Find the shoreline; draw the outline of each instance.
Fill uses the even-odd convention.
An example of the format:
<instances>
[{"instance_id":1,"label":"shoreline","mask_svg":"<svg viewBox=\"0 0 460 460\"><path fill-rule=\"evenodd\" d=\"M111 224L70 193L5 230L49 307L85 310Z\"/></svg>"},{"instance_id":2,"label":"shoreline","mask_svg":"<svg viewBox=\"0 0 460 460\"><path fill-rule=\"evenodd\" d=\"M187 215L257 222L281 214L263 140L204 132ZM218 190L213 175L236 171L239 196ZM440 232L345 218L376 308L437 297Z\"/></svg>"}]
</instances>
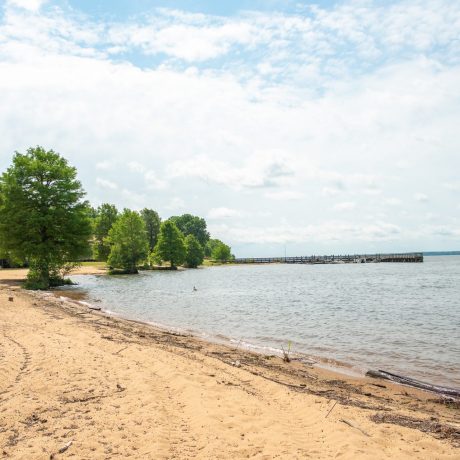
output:
<instances>
[{"instance_id":1,"label":"shoreline","mask_svg":"<svg viewBox=\"0 0 460 460\"><path fill-rule=\"evenodd\" d=\"M87 295L79 295L75 298L59 295L60 293L69 294L73 292L65 287L42 292L45 296L52 295L61 301L76 305L90 310L106 317L150 327L158 331L168 334L175 334L204 342L210 345L214 345L261 356L270 356L270 358L277 358L283 361L283 350L270 346L258 345L222 335L214 335L178 326L170 326L153 321L145 321L114 312L85 301ZM291 362L297 362L306 366L330 373L337 378L348 378L368 381L367 372L376 372L369 368L366 372L363 368L359 369L354 365L331 358L309 355L302 352L291 351L289 355ZM436 397L446 397L446 395L424 390ZM394 381L393 385L409 388L414 388ZM431 386L440 386L439 384L428 382L421 382ZM456 390L460 393L460 388L445 386L450 390ZM455 401L460 403L460 399Z\"/></svg>"},{"instance_id":2,"label":"shoreline","mask_svg":"<svg viewBox=\"0 0 460 460\"><path fill-rule=\"evenodd\" d=\"M460 411L458 406L450 406L432 394L386 381L346 376L296 362L286 363L282 360L207 341L197 337L163 330L148 324L107 315L55 297L52 293L37 293L3 285L0 290L0 322L5 340L0 349L10 372L0 368L0 445L10 458L47 458L72 439L74 446L69 449L80 458L110 458L130 456L134 458L243 458L305 458L308 454L318 458L329 458L341 453L347 458L384 458L458 458L460 443Z\"/></svg>"},{"instance_id":3,"label":"shoreline","mask_svg":"<svg viewBox=\"0 0 460 460\"><path fill-rule=\"evenodd\" d=\"M151 326L167 332L171 332L188 335L207 342L232 348L236 345L246 351L262 355L269 354L282 358L283 351L275 346L258 343L251 343L235 337L226 336L221 334L214 335L200 330L191 329L185 326L174 326L152 321L133 318L110 310L110 306L100 312L108 316ZM331 372L338 377L365 378L367 372L378 370L375 368L365 367L361 361L357 363L351 361L339 360L330 356L314 355L306 352L291 350L292 361L305 361L320 369ZM61 297L72 302L78 302L88 306L87 294L74 291L68 286L61 286L44 292L52 293L57 298ZM28 269L1 269L0 274L0 289L5 280L7 285L18 286L27 274ZM80 266L67 276L79 275L108 276L108 271L103 263ZM460 391L460 387L453 385L449 382L441 383L425 379L424 383L432 385L443 385L448 388ZM394 372L389 367L387 371ZM94 303L94 307L100 306Z\"/></svg>"},{"instance_id":4,"label":"shoreline","mask_svg":"<svg viewBox=\"0 0 460 460\"><path fill-rule=\"evenodd\" d=\"M237 349L263 356L270 355L282 359L283 355L283 350L272 346L262 345L251 343L231 337L228 337L221 334L214 335L204 332L183 327L167 325L153 321L145 321L129 317L101 307L100 314L117 319L123 320L149 326L167 333L175 333L201 340L210 344L221 345L228 348ZM297 351L291 351L290 355L292 362L296 361L319 368L337 375L337 377L347 377L360 379L364 378L367 371L349 363L336 360L332 358L317 356ZM84 307L87 306L98 307L97 304L92 304L88 302L67 296L73 292L64 288L45 292L51 292L56 298L71 302L75 302ZM67 295L57 295L62 292ZM82 299L87 298L82 295Z\"/></svg>"}]
</instances>

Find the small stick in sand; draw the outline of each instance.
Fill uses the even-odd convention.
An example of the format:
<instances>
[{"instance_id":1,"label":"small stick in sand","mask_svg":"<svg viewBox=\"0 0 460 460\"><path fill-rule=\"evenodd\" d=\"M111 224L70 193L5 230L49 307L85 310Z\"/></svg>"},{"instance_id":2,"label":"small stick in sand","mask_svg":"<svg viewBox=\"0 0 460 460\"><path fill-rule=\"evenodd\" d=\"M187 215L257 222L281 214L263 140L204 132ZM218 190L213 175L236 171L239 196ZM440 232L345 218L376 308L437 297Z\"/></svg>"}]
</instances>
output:
<instances>
[{"instance_id":1,"label":"small stick in sand","mask_svg":"<svg viewBox=\"0 0 460 460\"><path fill-rule=\"evenodd\" d=\"M337 403L337 402L336 400L332 407L329 411L325 417L326 418L328 417L336 405Z\"/></svg>"},{"instance_id":2,"label":"small stick in sand","mask_svg":"<svg viewBox=\"0 0 460 460\"><path fill-rule=\"evenodd\" d=\"M62 448L60 448L58 452L61 453L65 452L68 448L72 445L73 441L69 441L69 442L65 444Z\"/></svg>"},{"instance_id":3,"label":"small stick in sand","mask_svg":"<svg viewBox=\"0 0 460 460\"><path fill-rule=\"evenodd\" d=\"M117 355L121 352L128 348L128 346L126 346L122 348L113 354Z\"/></svg>"},{"instance_id":4,"label":"small stick in sand","mask_svg":"<svg viewBox=\"0 0 460 460\"><path fill-rule=\"evenodd\" d=\"M62 447L58 450L59 455L60 454L63 453L72 445L73 441L70 441L67 443ZM52 453L50 456L50 460L51 460L55 459L55 455L57 454Z\"/></svg>"}]
</instances>

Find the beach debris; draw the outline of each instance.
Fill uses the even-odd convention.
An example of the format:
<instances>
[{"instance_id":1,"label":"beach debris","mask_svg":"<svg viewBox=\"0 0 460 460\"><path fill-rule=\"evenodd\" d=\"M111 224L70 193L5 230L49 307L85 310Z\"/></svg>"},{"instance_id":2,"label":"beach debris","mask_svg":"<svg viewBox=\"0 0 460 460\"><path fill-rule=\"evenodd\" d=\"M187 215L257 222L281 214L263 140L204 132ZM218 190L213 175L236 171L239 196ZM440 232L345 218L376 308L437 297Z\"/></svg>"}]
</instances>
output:
<instances>
[{"instance_id":1,"label":"beach debris","mask_svg":"<svg viewBox=\"0 0 460 460\"><path fill-rule=\"evenodd\" d=\"M38 415L34 414L30 415L32 416L27 417L24 421L21 421L19 422L29 427L34 425L38 423L46 423L47 421L47 419L41 419Z\"/></svg>"},{"instance_id":2,"label":"beach debris","mask_svg":"<svg viewBox=\"0 0 460 460\"><path fill-rule=\"evenodd\" d=\"M118 391L121 392L125 391L126 389L126 387L124 387L118 383L117 384L116 386Z\"/></svg>"},{"instance_id":3,"label":"beach debris","mask_svg":"<svg viewBox=\"0 0 460 460\"><path fill-rule=\"evenodd\" d=\"M431 384L407 377L401 376L384 371L380 370L376 371L370 370L365 375L374 378L379 378L388 380L408 386L424 390L439 394L451 396L456 398L460 398L460 389L458 389Z\"/></svg>"},{"instance_id":4,"label":"beach debris","mask_svg":"<svg viewBox=\"0 0 460 460\"><path fill-rule=\"evenodd\" d=\"M326 418L328 417L335 407L338 401L335 401L331 409L330 409L325 417Z\"/></svg>"},{"instance_id":5,"label":"beach debris","mask_svg":"<svg viewBox=\"0 0 460 460\"><path fill-rule=\"evenodd\" d=\"M9 297L8 300L8 301L13 302L14 298L13 297Z\"/></svg>"},{"instance_id":6,"label":"beach debris","mask_svg":"<svg viewBox=\"0 0 460 460\"><path fill-rule=\"evenodd\" d=\"M441 395L440 398L435 399L431 399L427 400L436 404L441 404L453 409L460 409L460 400L452 397Z\"/></svg>"},{"instance_id":7,"label":"beach debris","mask_svg":"<svg viewBox=\"0 0 460 460\"><path fill-rule=\"evenodd\" d=\"M117 355L128 348L128 346L126 346L122 348L121 349L114 353L114 355Z\"/></svg>"},{"instance_id":8,"label":"beach debris","mask_svg":"<svg viewBox=\"0 0 460 460\"><path fill-rule=\"evenodd\" d=\"M351 421L344 419L340 419L340 421L346 424L351 427L356 429L365 435L365 436L370 437L370 435L359 427L357 424L352 421Z\"/></svg>"},{"instance_id":9,"label":"beach debris","mask_svg":"<svg viewBox=\"0 0 460 460\"><path fill-rule=\"evenodd\" d=\"M72 439L71 441L68 442L62 447L58 450L58 454L62 454L62 453L66 452L73 443ZM54 460L56 458L56 454L54 453L53 452L50 456L50 460Z\"/></svg>"},{"instance_id":10,"label":"beach debris","mask_svg":"<svg viewBox=\"0 0 460 460\"><path fill-rule=\"evenodd\" d=\"M73 441L71 440L62 447L59 449L58 453L64 453L73 443Z\"/></svg>"},{"instance_id":11,"label":"beach debris","mask_svg":"<svg viewBox=\"0 0 460 460\"><path fill-rule=\"evenodd\" d=\"M88 305L88 307L90 310L101 311L101 307L90 305Z\"/></svg>"},{"instance_id":12,"label":"beach debris","mask_svg":"<svg viewBox=\"0 0 460 460\"><path fill-rule=\"evenodd\" d=\"M281 346L283 354L283 361L288 363L291 362L290 354L291 350L291 341L289 341L287 351L285 350L283 346Z\"/></svg>"},{"instance_id":13,"label":"beach debris","mask_svg":"<svg viewBox=\"0 0 460 460\"><path fill-rule=\"evenodd\" d=\"M241 364L239 360L237 360L233 362L232 360L231 365L238 368L242 367L241 366Z\"/></svg>"},{"instance_id":14,"label":"beach debris","mask_svg":"<svg viewBox=\"0 0 460 460\"><path fill-rule=\"evenodd\" d=\"M452 425L440 423L440 422L437 418L433 417L429 419L419 419L408 416L396 414L390 414L376 413L369 418L376 423L382 423L393 424L409 428L416 429L423 432L432 434L439 439L448 439L458 443L460 442L460 428Z\"/></svg>"},{"instance_id":15,"label":"beach debris","mask_svg":"<svg viewBox=\"0 0 460 460\"><path fill-rule=\"evenodd\" d=\"M387 388L385 385L377 384L376 383L372 383L371 385L376 387L383 388Z\"/></svg>"}]
</instances>

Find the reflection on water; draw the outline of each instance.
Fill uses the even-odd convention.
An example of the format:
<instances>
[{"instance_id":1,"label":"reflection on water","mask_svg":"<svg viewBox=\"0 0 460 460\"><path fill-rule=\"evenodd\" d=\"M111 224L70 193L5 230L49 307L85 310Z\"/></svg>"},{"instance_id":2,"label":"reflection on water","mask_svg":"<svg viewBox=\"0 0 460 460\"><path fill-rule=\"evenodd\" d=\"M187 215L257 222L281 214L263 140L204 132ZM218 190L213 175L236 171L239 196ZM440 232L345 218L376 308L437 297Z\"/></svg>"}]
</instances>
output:
<instances>
[{"instance_id":1,"label":"reflection on water","mask_svg":"<svg viewBox=\"0 0 460 460\"><path fill-rule=\"evenodd\" d=\"M333 359L348 363L360 370L383 369L441 384L460 386L460 256L427 257L424 264L395 264L227 266L172 272L143 272L137 276L73 276L74 280L81 284L74 290L86 292L90 302L99 301L103 308L119 315L172 327L178 327L215 337L221 335L243 343L277 349L291 341L294 351L326 359Z\"/></svg>"}]
</instances>

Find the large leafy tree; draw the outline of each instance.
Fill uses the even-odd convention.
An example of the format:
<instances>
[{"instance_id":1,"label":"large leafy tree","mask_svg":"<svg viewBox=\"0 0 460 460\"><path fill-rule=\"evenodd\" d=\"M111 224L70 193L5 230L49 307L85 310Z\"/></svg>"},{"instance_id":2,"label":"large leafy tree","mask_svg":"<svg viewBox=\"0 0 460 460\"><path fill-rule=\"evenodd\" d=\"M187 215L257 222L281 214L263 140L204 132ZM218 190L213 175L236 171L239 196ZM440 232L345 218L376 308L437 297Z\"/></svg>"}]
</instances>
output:
<instances>
[{"instance_id":1,"label":"large leafy tree","mask_svg":"<svg viewBox=\"0 0 460 460\"><path fill-rule=\"evenodd\" d=\"M211 237L204 247L205 257L211 257L212 253L212 252L217 245L221 243L222 243L222 241L218 239L212 239Z\"/></svg>"},{"instance_id":2,"label":"large leafy tree","mask_svg":"<svg viewBox=\"0 0 460 460\"><path fill-rule=\"evenodd\" d=\"M212 259L217 260L223 262L231 260L233 257L231 253L231 248L227 245L220 241L218 241L213 247L211 255Z\"/></svg>"},{"instance_id":3,"label":"large leafy tree","mask_svg":"<svg viewBox=\"0 0 460 460\"><path fill-rule=\"evenodd\" d=\"M95 212L95 217L93 220L94 244L93 249L93 257L99 261L107 261L111 249L107 239L109 232L118 217L118 210L113 204L103 203Z\"/></svg>"},{"instance_id":4,"label":"large leafy tree","mask_svg":"<svg viewBox=\"0 0 460 460\"><path fill-rule=\"evenodd\" d=\"M161 224L159 238L154 250L155 254L163 260L171 262L170 263L172 269L184 262L186 253L184 239L183 235L177 227L172 221L168 220Z\"/></svg>"},{"instance_id":5,"label":"large leafy tree","mask_svg":"<svg viewBox=\"0 0 460 460\"><path fill-rule=\"evenodd\" d=\"M86 252L91 231L87 203L83 201L84 193L81 184L77 179L76 169L68 164L67 160L52 150L47 151L41 147L29 148L25 154L16 152L13 158L12 164L0 178L0 238L4 250L19 258L28 260L30 266L27 285L31 288L45 289L62 282L64 273L71 268L71 262L76 260Z\"/></svg>"},{"instance_id":6,"label":"large leafy tree","mask_svg":"<svg viewBox=\"0 0 460 460\"><path fill-rule=\"evenodd\" d=\"M186 254L185 259L187 267L192 268L197 268L203 262L204 256L204 252L203 248L197 239L194 235L188 235L185 239Z\"/></svg>"},{"instance_id":7,"label":"large leafy tree","mask_svg":"<svg viewBox=\"0 0 460 460\"><path fill-rule=\"evenodd\" d=\"M111 247L108 259L109 266L115 269L119 269L127 273L138 273L137 265L148 257L148 241L147 234L144 222L142 218L137 212L125 209L121 215L115 222L109 231L107 240Z\"/></svg>"},{"instance_id":8,"label":"large leafy tree","mask_svg":"<svg viewBox=\"0 0 460 460\"><path fill-rule=\"evenodd\" d=\"M182 233L185 237L191 234L194 235L203 247L204 248L206 244L210 237L205 219L189 214L184 214L180 216L174 216L170 217L170 221L174 222L177 227Z\"/></svg>"},{"instance_id":9,"label":"large leafy tree","mask_svg":"<svg viewBox=\"0 0 460 460\"><path fill-rule=\"evenodd\" d=\"M153 250L157 242L161 224L161 220L157 212L151 209L144 208L141 212L141 215L144 221L146 228L148 238L149 242L149 248L150 252Z\"/></svg>"}]
</instances>

